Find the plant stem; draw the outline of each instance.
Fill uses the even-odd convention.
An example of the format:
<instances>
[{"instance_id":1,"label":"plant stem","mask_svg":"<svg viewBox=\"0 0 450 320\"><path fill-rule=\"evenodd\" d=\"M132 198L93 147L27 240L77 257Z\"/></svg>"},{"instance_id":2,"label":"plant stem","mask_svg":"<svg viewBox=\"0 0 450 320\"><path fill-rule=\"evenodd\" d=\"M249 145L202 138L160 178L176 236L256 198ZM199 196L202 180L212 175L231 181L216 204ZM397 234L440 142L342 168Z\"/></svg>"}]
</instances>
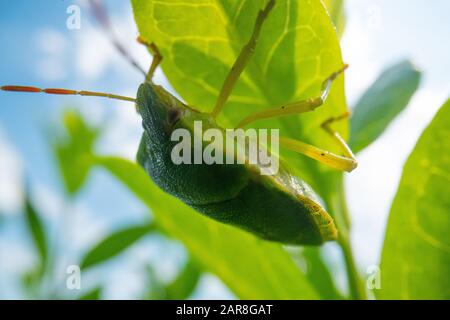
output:
<instances>
[{"instance_id":1,"label":"plant stem","mask_svg":"<svg viewBox=\"0 0 450 320\"><path fill-rule=\"evenodd\" d=\"M364 285L357 270L355 261L353 257L353 253L349 239L341 235L338 241L342 249L345 261L347 273L348 282L351 296L352 299L359 300L363 300L368 299L364 288Z\"/></svg>"},{"instance_id":2,"label":"plant stem","mask_svg":"<svg viewBox=\"0 0 450 320\"><path fill-rule=\"evenodd\" d=\"M339 233L338 243L341 246L345 262L350 293L352 299L361 300L367 299L367 297L364 284L358 272L355 261L353 256L353 252L350 240L350 220L345 194L345 190L342 175L338 180L337 189L337 196L333 199L332 203L335 214L335 218Z\"/></svg>"}]
</instances>

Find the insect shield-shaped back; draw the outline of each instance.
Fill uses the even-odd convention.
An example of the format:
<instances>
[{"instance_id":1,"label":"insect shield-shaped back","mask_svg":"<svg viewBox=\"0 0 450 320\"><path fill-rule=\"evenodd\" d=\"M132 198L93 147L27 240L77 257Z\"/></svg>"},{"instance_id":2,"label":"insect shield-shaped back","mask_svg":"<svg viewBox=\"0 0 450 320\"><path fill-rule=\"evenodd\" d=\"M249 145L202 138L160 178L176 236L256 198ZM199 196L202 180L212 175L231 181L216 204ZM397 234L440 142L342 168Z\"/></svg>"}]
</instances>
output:
<instances>
[{"instance_id":1,"label":"insect shield-shaped back","mask_svg":"<svg viewBox=\"0 0 450 320\"><path fill-rule=\"evenodd\" d=\"M137 98L137 108L142 117L144 130L138 154L138 160L156 184L166 192L178 198L201 213L218 221L244 229L264 239L290 244L321 244L326 241L336 239L337 233L332 219L320 205L310 187L281 167L276 175L261 175L257 165L247 164L194 164L195 144L192 144L191 163L173 163L172 152L178 143L170 138L176 129L184 129L194 137L195 122L201 121L204 129L213 128L222 130L209 115L198 112L186 106L162 88L148 83L140 85Z\"/></svg>"}]
</instances>

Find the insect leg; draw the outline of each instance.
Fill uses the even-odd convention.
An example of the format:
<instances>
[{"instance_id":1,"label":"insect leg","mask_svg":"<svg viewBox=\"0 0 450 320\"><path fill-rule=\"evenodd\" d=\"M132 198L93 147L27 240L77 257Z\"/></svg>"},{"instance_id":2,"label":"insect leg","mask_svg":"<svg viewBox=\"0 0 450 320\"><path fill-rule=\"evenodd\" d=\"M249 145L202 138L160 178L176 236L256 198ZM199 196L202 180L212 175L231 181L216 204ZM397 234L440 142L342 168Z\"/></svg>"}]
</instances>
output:
<instances>
[{"instance_id":1,"label":"insect leg","mask_svg":"<svg viewBox=\"0 0 450 320\"><path fill-rule=\"evenodd\" d=\"M316 147L294 139L284 137L280 137L280 145L281 145L290 150L303 154L320 162L336 169L343 170L350 172L357 167L357 161L352 151L342 137L336 131L331 128L331 123L348 118L351 112L347 112L337 117L332 117L323 122L321 126L333 139L339 146L342 149L344 156L337 155L328 151Z\"/></svg>"},{"instance_id":2,"label":"insect leg","mask_svg":"<svg viewBox=\"0 0 450 320\"><path fill-rule=\"evenodd\" d=\"M356 168L357 162L355 156L352 151L351 149L345 141L340 135L337 131L332 128L331 129L331 124L337 121L338 121L349 118L351 114L349 111L348 111L343 114L339 116L329 118L322 123L321 126L333 139L343 152L346 158L350 159L354 161Z\"/></svg>"},{"instance_id":3,"label":"insect leg","mask_svg":"<svg viewBox=\"0 0 450 320\"><path fill-rule=\"evenodd\" d=\"M355 158L349 149L344 152L345 156L341 156L325 150L319 148L301 141L285 137L280 137L280 145L292 151L297 152L303 154L324 164L328 166L333 168L350 172L357 167L357 162Z\"/></svg>"},{"instance_id":4,"label":"insect leg","mask_svg":"<svg viewBox=\"0 0 450 320\"><path fill-rule=\"evenodd\" d=\"M261 111L250 115L240 121L237 127L243 127L247 125L252 122L263 119L278 117L309 112L314 110L322 105L327 98L329 94L332 82L342 73L348 68L348 65L344 65L341 69L333 73L327 78L323 81L322 86L321 92L319 96L315 98L311 98L304 100L283 105L280 107L273 108L266 110Z\"/></svg>"},{"instance_id":5,"label":"insect leg","mask_svg":"<svg viewBox=\"0 0 450 320\"><path fill-rule=\"evenodd\" d=\"M252 35L249 41L242 49L225 80L222 87L220 92L215 106L211 114L214 118L219 114L230 95L236 83L251 57L253 56L263 23L274 6L275 4L275 0L269 0L265 8L259 11L254 27Z\"/></svg>"},{"instance_id":6,"label":"insect leg","mask_svg":"<svg viewBox=\"0 0 450 320\"><path fill-rule=\"evenodd\" d=\"M156 44L147 42L147 41L140 36L137 36L137 41L141 44L147 47L151 52L153 56L153 59L150 67L149 70L146 75L146 81L150 82L152 79L155 71L161 62L163 58Z\"/></svg>"},{"instance_id":7,"label":"insect leg","mask_svg":"<svg viewBox=\"0 0 450 320\"><path fill-rule=\"evenodd\" d=\"M108 36L111 42L116 49L131 65L145 76L146 76L146 72L137 62L119 41L114 31L105 8L104 7L101 2L101 0L89 0L90 6L92 10L93 15L102 27Z\"/></svg>"}]
</instances>

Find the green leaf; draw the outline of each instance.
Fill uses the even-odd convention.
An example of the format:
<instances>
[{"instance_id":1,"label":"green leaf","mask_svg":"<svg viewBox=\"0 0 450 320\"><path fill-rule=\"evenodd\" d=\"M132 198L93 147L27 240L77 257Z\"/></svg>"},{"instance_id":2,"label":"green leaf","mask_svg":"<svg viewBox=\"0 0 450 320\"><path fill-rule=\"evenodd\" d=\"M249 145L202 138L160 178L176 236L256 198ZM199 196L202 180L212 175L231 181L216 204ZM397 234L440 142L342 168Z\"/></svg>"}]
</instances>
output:
<instances>
[{"instance_id":1,"label":"green leaf","mask_svg":"<svg viewBox=\"0 0 450 320\"><path fill-rule=\"evenodd\" d=\"M160 279L156 273L154 266L149 264L145 266L145 274L147 279L146 282L146 290L142 298L142 299L147 300L166 300L166 290L165 285Z\"/></svg>"},{"instance_id":2,"label":"green leaf","mask_svg":"<svg viewBox=\"0 0 450 320\"><path fill-rule=\"evenodd\" d=\"M329 13L333 21L340 39L345 31L346 21L345 8L344 4L344 0L323 0L323 2Z\"/></svg>"},{"instance_id":3,"label":"green leaf","mask_svg":"<svg viewBox=\"0 0 450 320\"><path fill-rule=\"evenodd\" d=\"M41 271L42 273L47 264L48 256L48 245L44 225L32 204L30 200L27 195L25 203L25 213L27 225L32 238L36 249L39 253Z\"/></svg>"},{"instance_id":4,"label":"green leaf","mask_svg":"<svg viewBox=\"0 0 450 320\"><path fill-rule=\"evenodd\" d=\"M399 113L407 106L411 98L419 86L421 74L409 61L404 61L389 68L383 72L375 82L364 94L355 106L351 120L351 128L350 145L354 152L358 152L365 148L378 138Z\"/></svg>"},{"instance_id":5,"label":"green leaf","mask_svg":"<svg viewBox=\"0 0 450 320\"><path fill-rule=\"evenodd\" d=\"M192 106L203 111L212 111L223 82L242 47L249 40L258 11L266 4L268 0L201 0L193 2L175 0L167 1L145 0L132 0L135 18L141 37L158 45L163 56L162 69L177 93ZM278 0L264 25L253 57L237 84L219 119L223 126L230 127L249 114L285 103L318 96L324 79L343 66L338 38L329 16L321 1L298 0L294 1ZM338 77L325 104L311 113L261 121L254 124L256 128L279 128L281 135L302 140L336 152L341 152L320 126L326 118L343 114L346 110L343 77ZM328 182L333 178L329 173L334 171L304 156L282 149L280 154L299 176L310 184L328 203L334 184ZM347 136L347 121L342 121L334 126L343 136Z\"/></svg>"},{"instance_id":6,"label":"green leaf","mask_svg":"<svg viewBox=\"0 0 450 320\"><path fill-rule=\"evenodd\" d=\"M338 291L334 284L333 279L328 268L325 264L322 257L320 252L320 248L309 247L305 247L301 254L304 259L306 263L307 269L306 275L308 279L321 296L321 298L329 300L332 299L341 299L343 298Z\"/></svg>"},{"instance_id":7,"label":"green leaf","mask_svg":"<svg viewBox=\"0 0 450 320\"><path fill-rule=\"evenodd\" d=\"M141 200L152 210L159 227L169 235L183 242L192 257L204 267L221 278L224 283L239 297L245 299L312 299L318 296L290 257L279 244L266 242L228 225L221 224L201 215L177 199L165 193L154 184L141 167L134 163L117 158L98 158L97 163L109 171L121 181Z\"/></svg>"},{"instance_id":8,"label":"green leaf","mask_svg":"<svg viewBox=\"0 0 450 320\"><path fill-rule=\"evenodd\" d=\"M450 261L450 197L450 99L442 107L430 124L423 133L405 165L399 188L391 209L382 256L381 271L381 290L379 296L384 299L450 299L450 275L449 271Z\"/></svg>"},{"instance_id":9,"label":"green leaf","mask_svg":"<svg viewBox=\"0 0 450 320\"><path fill-rule=\"evenodd\" d=\"M87 125L81 115L74 111L69 111L64 114L64 122L67 133L66 137L62 137L55 143L54 148L56 156L65 187L69 195L75 195L83 185L88 175L91 164L91 155L94 144L100 131L91 128Z\"/></svg>"},{"instance_id":10,"label":"green leaf","mask_svg":"<svg viewBox=\"0 0 450 320\"><path fill-rule=\"evenodd\" d=\"M184 300L188 298L192 294L196 287L199 281L201 274L200 269L196 262L191 259L189 259L183 269L173 282L169 284L166 288L166 298L172 300Z\"/></svg>"},{"instance_id":11,"label":"green leaf","mask_svg":"<svg viewBox=\"0 0 450 320\"><path fill-rule=\"evenodd\" d=\"M92 290L88 292L82 296L79 297L78 300L101 300L102 292L103 291L102 287L97 287Z\"/></svg>"},{"instance_id":12,"label":"green leaf","mask_svg":"<svg viewBox=\"0 0 450 320\"><path fill-rule=\"evenodd\" d=\"M44 270L42 265L33 266L33 267L25 272L20 276L20 281L23 287L26 294L27 298L32 299L38 299L40 295L41 283L42 278Z\"/></svg>"},{"instance_id":13,"label":"green leaf","mask_svg":"<svg viewBox=\"0 0 450 320\"><path fill-rule=\"evenodd\" d=\"M153 231L154 229L153 225L138 225L118 231L110 235L101 241L86 254L82 260L81 265L81 269L86 269L104 262L121 253L140 239L145 235Z\"/></svg>"}]
</instances>

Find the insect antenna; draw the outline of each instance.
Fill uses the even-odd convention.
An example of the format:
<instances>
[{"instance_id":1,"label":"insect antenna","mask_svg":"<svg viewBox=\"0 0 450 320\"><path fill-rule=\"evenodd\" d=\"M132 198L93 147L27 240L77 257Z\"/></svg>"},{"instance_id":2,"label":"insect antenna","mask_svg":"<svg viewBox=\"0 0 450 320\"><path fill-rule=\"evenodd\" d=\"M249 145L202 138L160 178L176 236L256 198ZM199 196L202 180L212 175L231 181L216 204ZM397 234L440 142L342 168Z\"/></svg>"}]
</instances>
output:
<instances>
[{"instance_id":1,"label":"insect antenna","mask_svg":"<svg viewBox=\"0 0 450 320\"><path fill-rule=\"evenodd\" d=\"M9 85L5 86L1 86L0 89L4 91L22 92L35 93L42 93L58 95L73 95L88 96L108 98L112 99L132 102L136 102L136 99L129 97L114 94L83 90L79 91L70 89L54 88L50 88L42 89L37 87L27 86L12 86Z\"/></svg>"},{"instance_id":2,"label":"insect antenna","mask_svg":"<svg viewBox=\"0 0 450 320\"><path fill-rule=\"evenodd\" d=\"M117 37L115 33L107 13L105 8L103 5L101 0L89 0L90 7L93 15L98 22L101 26L107 35L110 41L119 53L135 68L145 76L147 76L147 73L137 62L120 42Z\"/></svg>"}]
</instances>

